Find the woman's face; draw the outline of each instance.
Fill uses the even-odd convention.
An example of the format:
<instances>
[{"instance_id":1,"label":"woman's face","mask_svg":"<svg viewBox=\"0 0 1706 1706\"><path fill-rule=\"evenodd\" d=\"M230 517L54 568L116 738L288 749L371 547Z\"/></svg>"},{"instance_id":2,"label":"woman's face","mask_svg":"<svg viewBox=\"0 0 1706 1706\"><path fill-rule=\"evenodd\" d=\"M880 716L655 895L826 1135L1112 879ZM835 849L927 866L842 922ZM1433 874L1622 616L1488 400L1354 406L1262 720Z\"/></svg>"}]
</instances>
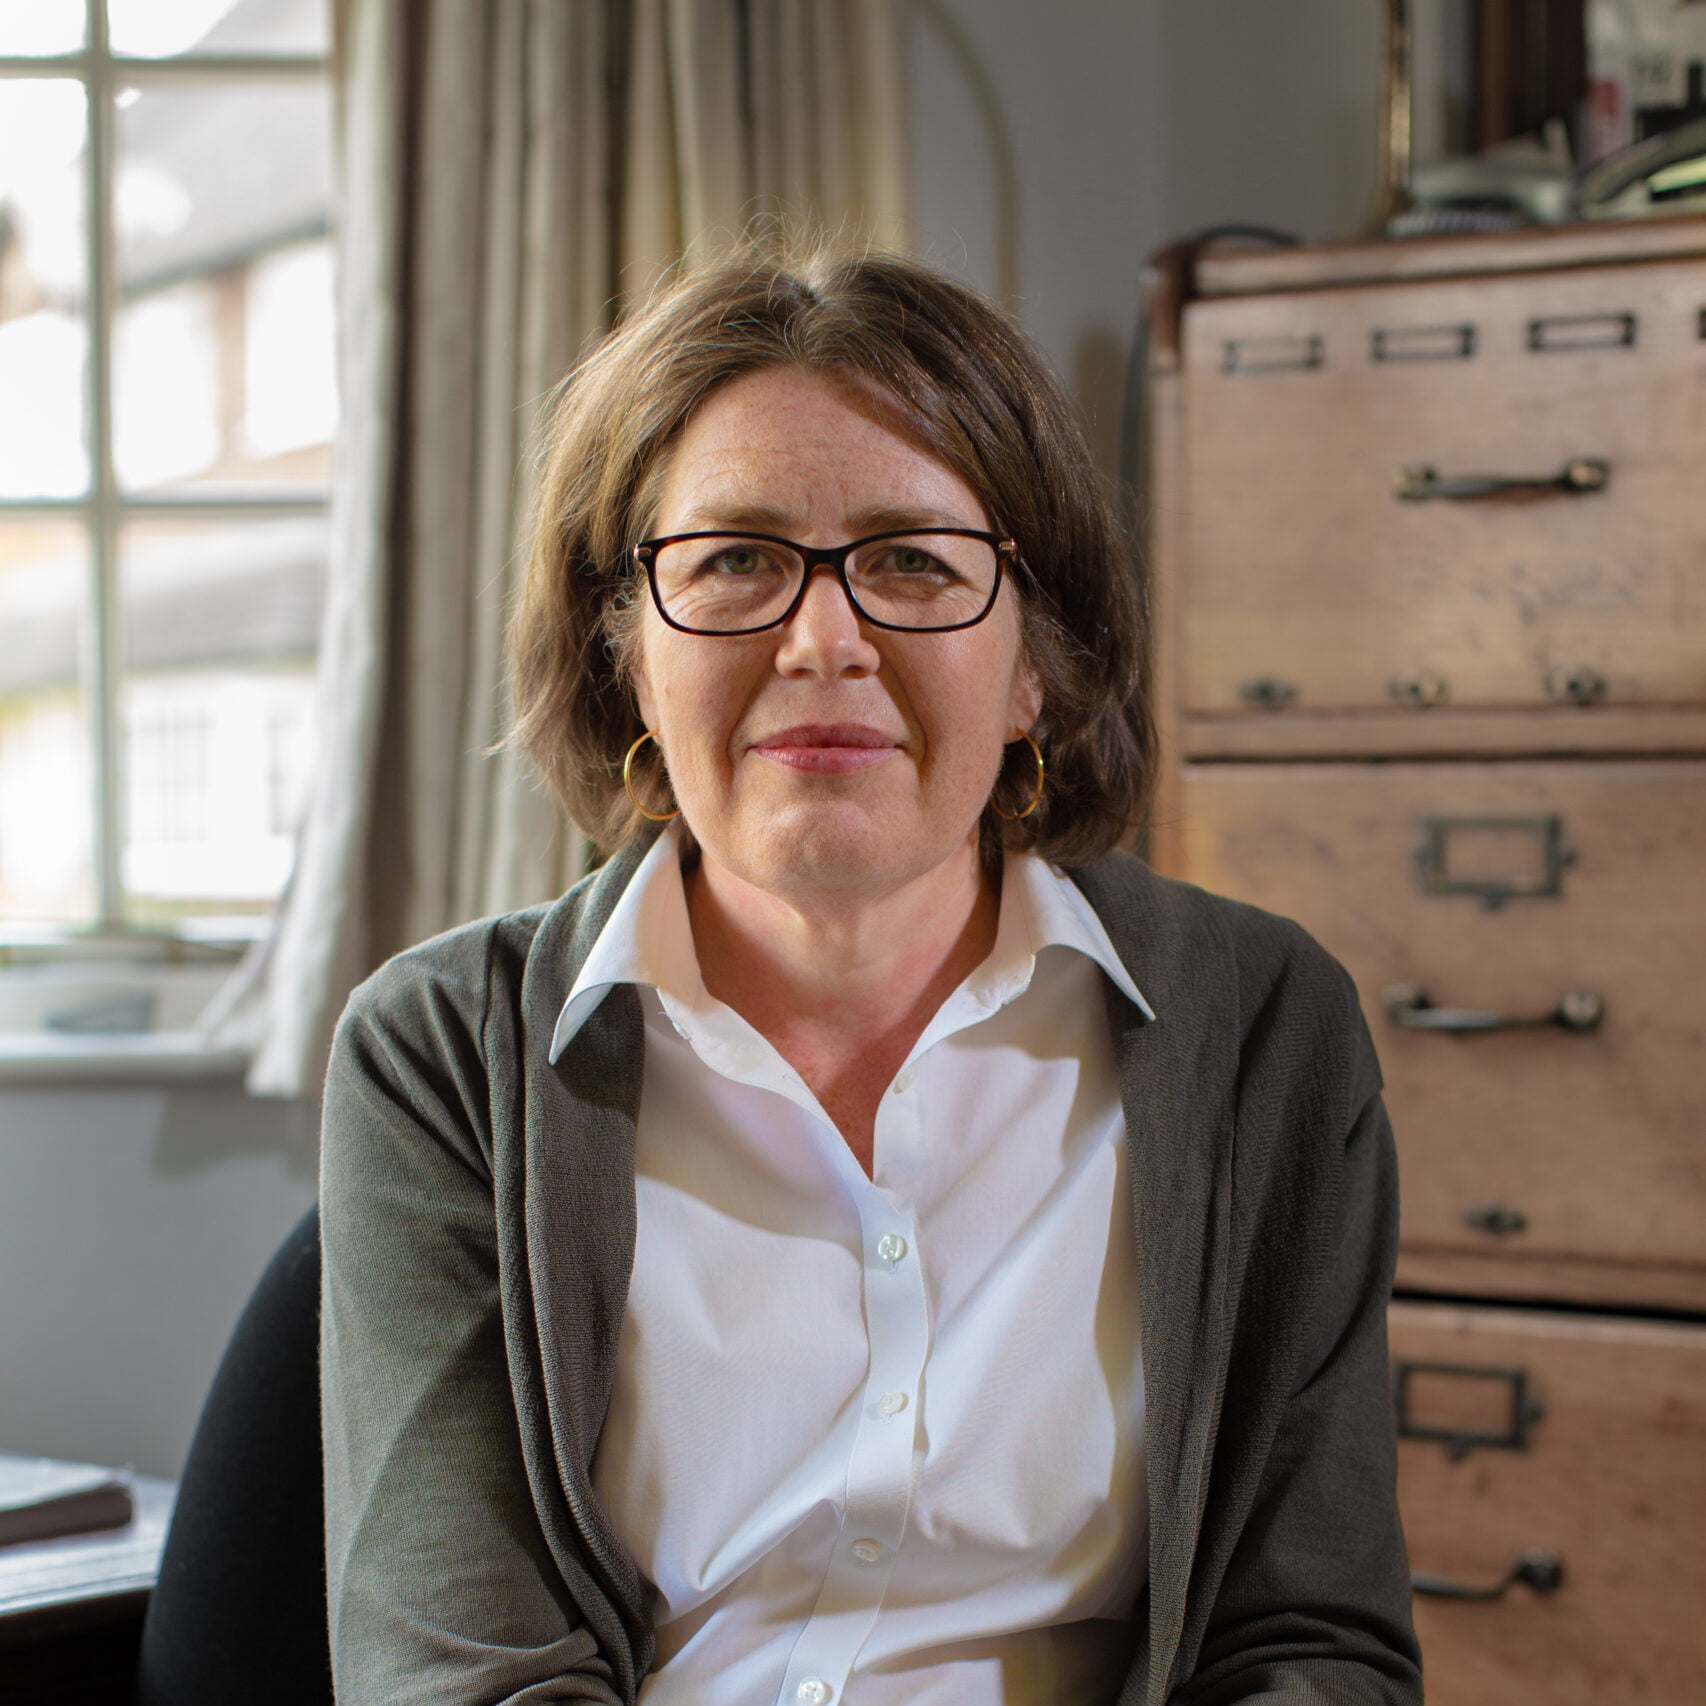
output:
<instances>
[{"instance_id":1,"label":"woman's face","mask_svg":"<svg viewBox=\"0 0 1706 1706\"><path fill-rule=\"evenodd\" d=\"M662 748L676 800L709 862L771 894L795 900L878 897L930 873L977 872L977 824L1002 762L1003 746L1035 721L1041 694L1021 659L1019 615L1010 581L983 622L951 633L909 633L877 629L858 618L834 574L819 568L793 616L775 628L744 636L702 636L674 631L646 600L634 677L639 708ZM955 473L884 422L886 401L876 389L791 367L742 375L713 392L689 418L667 464L653 534L746 529L823 547L906 526L991 529L979 499Z\"/></svg>"}]
</instances>

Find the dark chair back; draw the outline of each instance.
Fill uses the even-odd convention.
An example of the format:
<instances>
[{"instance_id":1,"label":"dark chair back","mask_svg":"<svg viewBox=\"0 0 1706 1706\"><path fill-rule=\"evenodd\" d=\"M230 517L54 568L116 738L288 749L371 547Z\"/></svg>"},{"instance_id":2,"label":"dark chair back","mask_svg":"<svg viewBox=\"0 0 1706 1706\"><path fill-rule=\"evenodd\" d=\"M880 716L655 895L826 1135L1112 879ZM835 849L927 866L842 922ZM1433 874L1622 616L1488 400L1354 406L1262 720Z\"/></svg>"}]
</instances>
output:
<instances>
[{"instance_id":1,"label":"dark chair back","mask_svg":"<svg viewBox=\"0 0 1706 1706\"><path fill-rule=\"evenodd\" d=\"M294 1229L263 1274L235 1329L204 1405L181 1479L179 1495L143 1631L137 1697L140 1706L332 1706L323 1537L322 1460L318 1392L320 1245L317 1210L311 1210Z\"/></svg>"}]
</instances>

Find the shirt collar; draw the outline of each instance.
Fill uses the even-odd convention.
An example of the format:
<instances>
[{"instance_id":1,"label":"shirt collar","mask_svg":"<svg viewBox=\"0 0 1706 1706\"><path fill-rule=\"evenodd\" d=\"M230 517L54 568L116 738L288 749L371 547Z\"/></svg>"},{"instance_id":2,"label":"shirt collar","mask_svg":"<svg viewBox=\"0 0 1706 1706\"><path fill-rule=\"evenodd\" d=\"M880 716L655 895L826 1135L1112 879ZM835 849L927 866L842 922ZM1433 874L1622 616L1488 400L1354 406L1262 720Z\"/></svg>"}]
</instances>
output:
<instances>
[{"instance_id":1,"label":"shirt collar","mask_svg":"<svg viewBox=\"0 0 1706 1706\"><path fill-rule=\"evenodd\" d=\"M680 870L680 840L673 827L659 836L637 869L594 944L559 1013L548 1056L553 1064L612 988L624 984L652 987L697 1007L706 997L693 943ZM1006 855L996 942L990 955L968 978L964 993L990 1013L1018 997L1029 986L1037 955L1048 947L1063 947L1083 954L1097 963L1117 989L1151 1021L1156 1015L1131 978L1089 901L1073 882L1033 855Z\"/></svg>"},{"instance_id":2,"label":"shirt collar","mask_svg":"<svg viewBox=\"0 0 1706 1706\"><path fill-rule=\"evenodd\" d=\"M1002 911L995 950L984 965L993 968L1002 964L1006 948L1016 969L1022 959L1022 978L1003 999L1010 1000L1028 985L1036 956L1046 948L1059 946L1077 951L1097 963L1117 989L1151 1021L1155 1012L1136 986L1090 902L1075 883L1035 855L1009 854L1004 865Z\"/></svg>"},{"instance_id":3,"label":"shirt collar","mask_svg":"<svg viewBox=\"0 0 1706 1706\"><path fill-rule=\"evenodd\" d=\"M549 1057L553 1064L612 987L622 984L648 986L672 993L697 994L703 987L692 938L680 868L680 841L673 827L659 835L632 877L587 956L556 1021Z\"/></svg>"}]
</instances>

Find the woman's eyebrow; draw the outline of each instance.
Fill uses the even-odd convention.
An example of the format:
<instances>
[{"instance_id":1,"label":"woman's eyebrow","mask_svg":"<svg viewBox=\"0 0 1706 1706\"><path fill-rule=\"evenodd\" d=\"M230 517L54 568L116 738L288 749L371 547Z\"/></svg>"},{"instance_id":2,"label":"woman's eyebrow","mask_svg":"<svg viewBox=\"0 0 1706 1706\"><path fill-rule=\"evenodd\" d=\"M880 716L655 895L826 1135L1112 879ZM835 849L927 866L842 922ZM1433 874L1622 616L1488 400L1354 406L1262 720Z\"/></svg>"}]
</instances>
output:
<instances>
[{"instance_id":1,"label":"woman's eyebrow","mask_svg":"<svg viewBox=\"0 0 1706 1706\"><path fill-rule=\"evenodd\" d=\"M854 536L918 528L971 528L981 532L987 525L982 517L970 518L926 505L904 507L876 507L859 511L849 518L849 524L855 531Z\"/></svg>"},{"instance_id":2,"label":"woman's eyebrow","mask_svg":"<svg viewBox=\"0 0 1706 1706\"><path fill-rule=\"evenodd\" d=\"M708 505L691 509L679 519L676 532L747 530L772 533L785 533L789 526L797 524L797 517L788 512L758 503L738 501L723 505Z\"/></svg>"},{"instance_id":3,"label":"woman's eyebrow","mask_svg":"<svg viewBox=\"0 0 1706 1706\"><path fill-rule=\"evenodd\" d=\"M711 505L688 510L674 530L678 532L747 530L788 536L802 524L797 513L762 504L742 501L725 505ZM936 527L984 529L988 523L927 505L909 506L882 505L858 510L848 518L848 539L893 531Z\"/></svg>"}]
</instances>

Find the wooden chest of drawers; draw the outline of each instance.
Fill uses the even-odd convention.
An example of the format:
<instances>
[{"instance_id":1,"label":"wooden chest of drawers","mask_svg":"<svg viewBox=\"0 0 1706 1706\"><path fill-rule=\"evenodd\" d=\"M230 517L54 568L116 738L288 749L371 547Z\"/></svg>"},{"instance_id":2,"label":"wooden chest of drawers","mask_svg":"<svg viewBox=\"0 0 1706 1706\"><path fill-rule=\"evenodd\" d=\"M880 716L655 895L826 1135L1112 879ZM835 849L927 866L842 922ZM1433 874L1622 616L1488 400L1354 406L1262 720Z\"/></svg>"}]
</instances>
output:
<instances>
[{"instance_id":1,"label":"wooden chest of drawers","mask_svg":"<svg viewBox=\"0 0 1706 1706\"><path fill-rule=\"evenodd\" d=\"M1356 977L1382 1061L1401 1160L1402 1235L1392 1332L1401 1428L1401 1497L1420 1589L1418 1621L1434 1706L1706 1700L1706 789L1706 220L1240 255L1168 251L1150 270L1149 566L1165 770L1150 846L1157 867L1300 919ZM1462 1445L1478 1428L1427 1416L1492 1403L1499 1444ZM1448 1591L1494 1587L1525 1552L1564 1560L1521 1572L1490 1599Z\"/></svg>"},{"instance_id":2,"label":"wooden chest of drawers","mask_svg":"<svg viewBox=\"0 0 1706 1706\"><path fill-rule=\"evenodd\" d=\"M1430 1591L1415 1604L1430 1703L1497 1701L1512 1706L1600 1706L1629 1699L1683 1706L1706 1695L1706 1550L1699 1533L1706 1502L1706 1327L1396 1302L1388 1319L1400 1411L1400 1494L1413 1569Z\"/></svg>"}]
</instances>

